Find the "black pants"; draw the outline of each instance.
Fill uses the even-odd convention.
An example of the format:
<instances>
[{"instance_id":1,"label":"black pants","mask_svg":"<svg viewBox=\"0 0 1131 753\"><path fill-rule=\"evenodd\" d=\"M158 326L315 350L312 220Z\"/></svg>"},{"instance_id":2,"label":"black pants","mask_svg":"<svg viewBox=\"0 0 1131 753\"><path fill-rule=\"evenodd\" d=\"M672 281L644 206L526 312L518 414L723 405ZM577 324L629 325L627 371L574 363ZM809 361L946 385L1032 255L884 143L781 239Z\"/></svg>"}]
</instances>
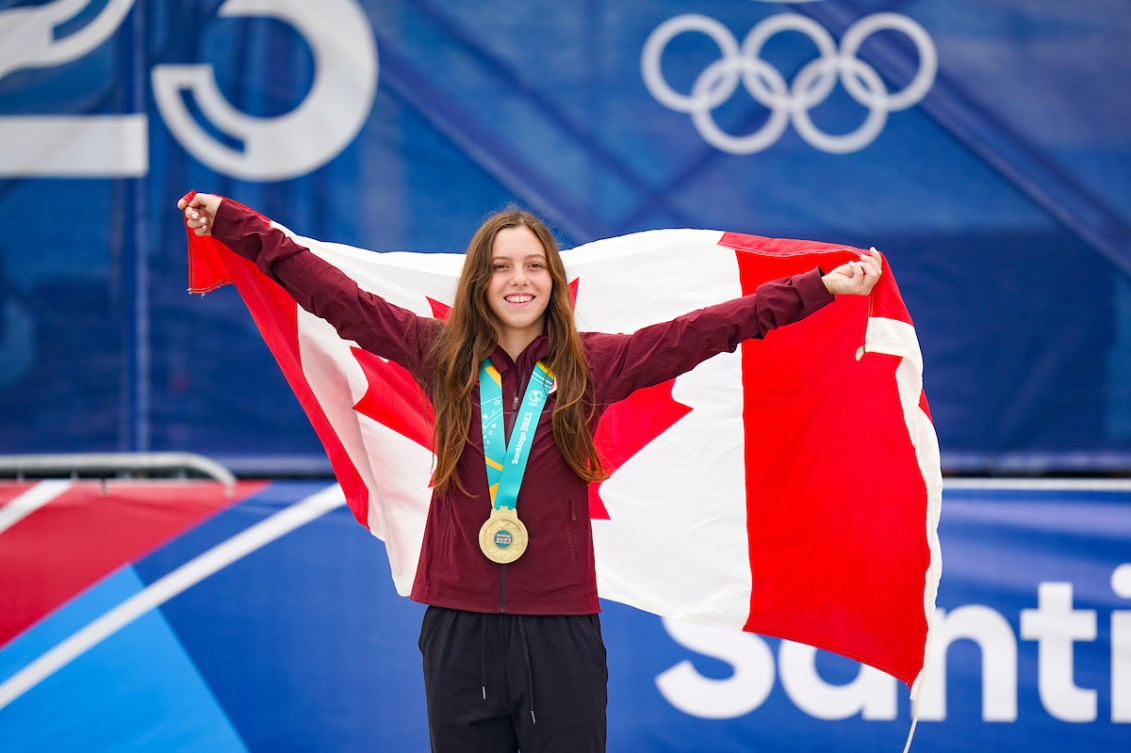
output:
<instances>
[{"instance_id":1,"label":"black pants","mask_svg":"<svg viewBox=\"0 0 1131 753\"><path fill-rule=\"evenodd\" d=\"M528 616L472 613L429 606L423 620L419 644L422 654L430 734L433 753L603 753L606 739L607 674L606 657L598 615L570 616Z\"/></svg>"}]
</instances>

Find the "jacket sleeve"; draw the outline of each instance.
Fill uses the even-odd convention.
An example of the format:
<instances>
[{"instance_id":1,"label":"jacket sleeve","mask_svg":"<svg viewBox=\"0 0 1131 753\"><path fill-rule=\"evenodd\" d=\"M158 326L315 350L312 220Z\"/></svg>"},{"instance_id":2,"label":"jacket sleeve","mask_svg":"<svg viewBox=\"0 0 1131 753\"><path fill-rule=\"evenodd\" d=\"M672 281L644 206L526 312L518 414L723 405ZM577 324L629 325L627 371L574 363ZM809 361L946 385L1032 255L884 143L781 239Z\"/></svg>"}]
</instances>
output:
<instances>
[{"instance_id":1,"label":"jacket sleeve","mask_svg":"<svg viewBox=\"0 0 1131 753\"><path fill-rule=\"evenodd\" d=\"M343 339L356 341L360 347L418 372L424 355L436 332L437 322L391 303L377 295L360 289L354 280L336 267L323 260L251 211L229 200L220 203L213 225L213 236L237 254L253 262L266 275L278 283L305 310L329 322Z\"/></svg>"},{"instance_id":2,"label":"jacket sleeve","mask_svg":"<svg viewBox=\"0 0 1131 753\"><path fill-rule=\"evenodd\" d=\"M627 398L633 391L665 382L690 370L703 361L721 352L734 352L743 341L763 338L771 330L800 320L834 300L821 281L821 270L815 269L804 274L764 283L752 294L685 314L669 321L645 327L629 335L587 334L586 339L592 377L598 403L606 405Z\"/></svg>"}]
</instances>

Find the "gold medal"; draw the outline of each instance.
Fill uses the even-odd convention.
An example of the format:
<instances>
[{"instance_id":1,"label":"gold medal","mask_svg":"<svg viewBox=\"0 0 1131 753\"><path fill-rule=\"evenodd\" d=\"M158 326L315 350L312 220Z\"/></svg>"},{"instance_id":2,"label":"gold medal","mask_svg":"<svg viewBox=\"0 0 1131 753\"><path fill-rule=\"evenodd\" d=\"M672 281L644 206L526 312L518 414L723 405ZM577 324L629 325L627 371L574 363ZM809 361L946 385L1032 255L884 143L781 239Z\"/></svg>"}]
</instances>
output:
<instances>
[{"instance_id":1,"label":"gold medal","mask_svg":"<svg viewBox=\"0 0 1131 753\"><path fill-rule=\"evenodd\" d=\"M483 525L480 532L480 547L486 557L496 563L507 564L515 561L525 552L529 541L529 536L525 526L518 517L515 509L510 508L492 509L491 515Z\"/></svg>"}]
</instances>

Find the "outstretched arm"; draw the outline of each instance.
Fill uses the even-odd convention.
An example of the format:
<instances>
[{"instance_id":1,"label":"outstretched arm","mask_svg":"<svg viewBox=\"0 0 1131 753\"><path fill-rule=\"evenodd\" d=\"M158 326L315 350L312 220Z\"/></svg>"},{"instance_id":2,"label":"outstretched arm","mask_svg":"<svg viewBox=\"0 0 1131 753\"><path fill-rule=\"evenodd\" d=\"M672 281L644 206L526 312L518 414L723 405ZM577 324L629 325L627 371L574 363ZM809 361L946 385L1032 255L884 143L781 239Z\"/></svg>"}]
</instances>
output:
<instances>
[{"instance_id":1,"label":"outstretched arm","mask_svg":"<svg viewBox=\"0 0 1131 753\"><path fill-rule=\"evenodd\" d=\"M180 200L177 207L183 211L187 227L199 236L211 236L239 255L256 264L263 273L277 282L303 308L333 325L342 338L355 341L363 348L405 366L415 373L436 331L436 321L390 303L376 294L360 289L355 281L338 268L324 260L240 204L214 195L197 193L190 201Z\"/></svg>"},{"instance_id":2,"label":"outstretched arm","mask_svg":"<svg viewBox=\"0 0 1131 753\"><path fill-rule=\"evenodd\" d=\"M623 399L636 390L663 382L687 372L706 359L723 352L734 352L743 341L763 337L772 330L792 323L833 302L834 298L818 269L803 274L764 283L752 294L687 313L671 320L644 327L629 335L589 333L585 335L594 382L598 392L598 401L612 403Z\"/></svg>"},{"instance_id":3,"label":"outstretched arm","mask_svg":"<svg viewBox=\"0 0 1131 753\"><path fill-rule=\"evenodd\" d=\"M602 397L611 402L627 397L634 390L664 381L686 372L705 359L722 352L733 352L743 340L763 337L771 330L799 320L833 301L834 295L868 295L876 285L882 273L881 257L874 251L821 275L819 270L763 284L754 294L703 309L639 330L631 335L587 335L595 383L602 391Z\"/></svg>"}]
</instances>

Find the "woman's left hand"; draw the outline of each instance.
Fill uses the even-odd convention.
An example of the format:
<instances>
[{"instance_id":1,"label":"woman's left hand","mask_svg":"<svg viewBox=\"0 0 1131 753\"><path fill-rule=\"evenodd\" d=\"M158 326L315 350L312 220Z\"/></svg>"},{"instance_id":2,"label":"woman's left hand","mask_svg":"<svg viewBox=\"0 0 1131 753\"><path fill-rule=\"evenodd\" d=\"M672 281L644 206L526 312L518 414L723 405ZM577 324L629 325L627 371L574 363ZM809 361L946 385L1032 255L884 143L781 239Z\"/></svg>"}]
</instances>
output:
<instances>
[{"instance_id":1,"label":"woman's left hand","mask_svg":"<svg viewBox=\"0 0 1131 753\"><path fill-rule=\"evenodd\" d=\"M177 208L183 210L187 227L198 236L210 236L216 213L223 199L219 196L202 193L196 193L190 202L184 199L178 200Z\"/></svg>"},{"instance_id":2,"label":"woman's left hand","mask_svg":"<svg viewBox=\"0 0 1131 753\"><path fill-rule=\"evenodd\" d=\"M862 255L859 261L854 261L841 265L822 277L823 282L830 293L834 295L866 295L870 293L882 274L882 258L877 251L873 250Z\"/></svg>"}]
</instances>

